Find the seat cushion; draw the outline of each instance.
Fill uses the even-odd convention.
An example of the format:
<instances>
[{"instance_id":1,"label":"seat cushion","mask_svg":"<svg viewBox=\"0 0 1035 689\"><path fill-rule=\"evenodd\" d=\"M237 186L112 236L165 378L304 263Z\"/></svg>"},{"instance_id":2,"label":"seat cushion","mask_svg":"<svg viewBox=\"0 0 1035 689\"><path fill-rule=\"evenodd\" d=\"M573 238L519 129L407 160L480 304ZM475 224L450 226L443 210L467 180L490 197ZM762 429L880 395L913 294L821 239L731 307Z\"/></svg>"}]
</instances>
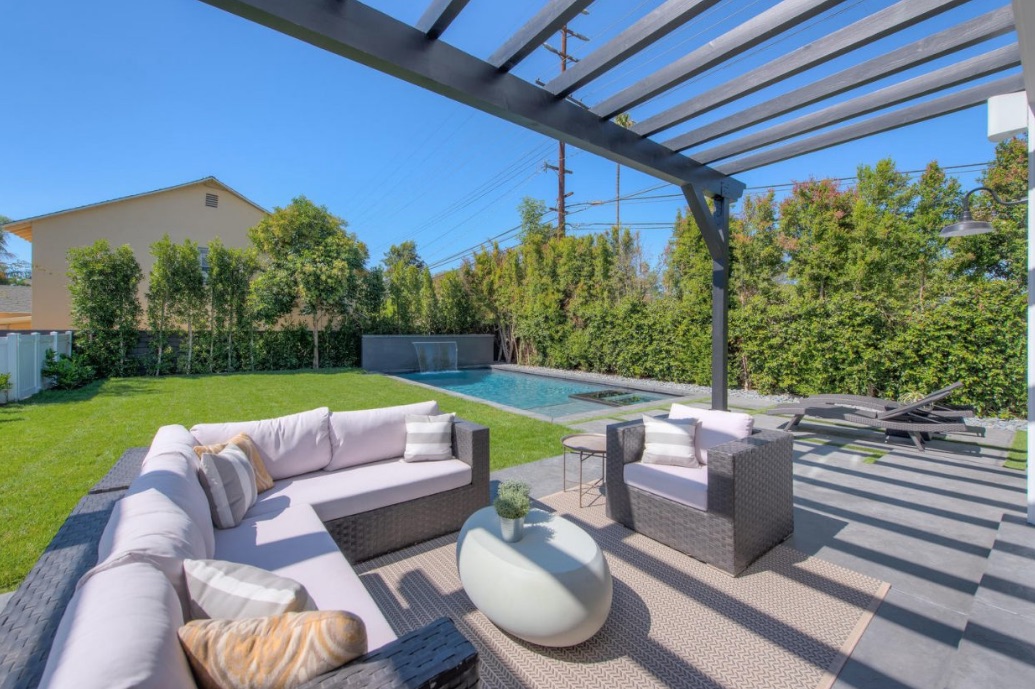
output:
<instances>
[{"instance_id":1,"label":"seat cushion","mask_svg":"<svg viewBox=\"0 0 1035 689\"><path fill-rule=\"evenodd\" d=\"M329 422L333 452L331 462L325 467L327 471L334 471L348 467L403 456L406 444L405 416L410 415L435 415L439 413L437 402L428 401L413 404L382 408L331 413Z\"/></svg>"},{"instance_id":2,"label":"seat cushion","mask_svg":"<svg viewBox=\"0 0 1035 689\"><path fill-rule=\"evenodd\" d=\"M336 472L314 472L310 474L276 482L273 489L261 495L249 514L258 514L299 504L310 504L322 520L326 522L454 489L471 484L471 467L463 461L452 459L430 462L405 462L400 458L341 469Z\"/></svg>"},{"instance_id":3,"label":"seat cushion","mask_svg":"<svg viewBox=\"0 0 1035 689\"><path fill-rule=\"evenodd\" d=\"M628 485L703 511L707 511L708 483L707 467L703 466L692 468L636 462L624 465L624 481Z\"/></svg>"},{"instance_id":4,"label":"seat cushion","mask_svg":"<svg viewBox=\"0 0 1035 689\"><path fill-rule=\"evenodd\" d=\"M669 418L673 419L694 418L698 420L699 424L695 437L695 445L699 463L707 464L708 449L733 440L746 438L752 434L754 418L750 415L745 413L701 409L675 403L671 407Z\"/></svg>"},{"instance_id":5,"label":"seat cushion","mask_svg":"<svg viewBox=\"0 0 1035 689\"><path fill-rule=\"evenodd\" d=\"M165 576L149 564L132 563L94 574L78 589L71 599L60 622L40 685L43 689L107 689L121 687L138 687L144 689L183 689L195 686L187 660L179 645L177 631L184 621L176 594Z\"/></svg>"},{"instance_id":6,"label":"seat cushion","mask_svg":"<svg viewBox=\"0 0 1035 689\"><path fill-rule=\"evenodd\" d=\"M298 582L304 586L316 607L321 610L341 610L351 612L361 618L366 626L369 649L374 650L397 638L384 616L332 539L314 510L307 505L298 505L280 511L246 517L238 527L216 532L216 556L220 559L252 565Z\"/></svg>"},{"instance_id":7,"label":"seat cushion","mask_svg":"<svg viewBox=\"0 0 1035 689\"><path fill-rule=\"evenodd\" d=\"M259 449L265 467L273 479L282 479L322 469L331 461L331 447L328 421L330 413L328 408L324 407L309 411L281 417L256 421L202 424L192 426L191 432L197 440L196 445L210 445L226 442L240 433L248 435Z\"/></svg>"}]
</instances>

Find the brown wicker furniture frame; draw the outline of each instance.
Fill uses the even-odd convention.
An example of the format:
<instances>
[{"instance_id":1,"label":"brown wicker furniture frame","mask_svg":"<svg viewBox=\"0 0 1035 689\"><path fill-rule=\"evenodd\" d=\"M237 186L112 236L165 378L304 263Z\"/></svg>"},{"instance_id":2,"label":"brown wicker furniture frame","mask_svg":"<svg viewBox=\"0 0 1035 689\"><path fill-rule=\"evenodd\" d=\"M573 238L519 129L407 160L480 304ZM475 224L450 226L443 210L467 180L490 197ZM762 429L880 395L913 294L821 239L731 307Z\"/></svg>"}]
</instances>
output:
<instances>
[{"instance_id":1,"label":"brown wicker furniture frame","mask_svg":"<svg viewBox=\"0 0 1035 689\"><path fill-rule=\"evenodd\" d=\"M645 434L642 420L607 426L607 513L609 517L631 529L735 576L761 556L793 533L793 436L783 431L757 430L747 438L722 444L708 450L708 510L703 511L628 485L624 482L624 465L641 460Z\"/></svg>"},{"instance_id":2,"label":"brown wicker furniture frame","mask_svg":"<svg viewBox=\"0 0 1035 689\"><path fill-rule=\"evenodd\" d=\"M40 681L59 622L81 576L97 562L98 542L114 507L138 472L147 448L129 449L103 479L79 502L0 615L0 689L34 689ZM326 525L347 558L355 562L343 544L368 558L459 529L466 517L489 502L489 428L460 420L454 424L454 455L472 466L472 484L458 489L336 521ZM299 689L330 689L340 687L429 688L459 689L479 686L478 659L476 650L448 618L442 618L307 684Z\"/></svg>"}]
</instances>

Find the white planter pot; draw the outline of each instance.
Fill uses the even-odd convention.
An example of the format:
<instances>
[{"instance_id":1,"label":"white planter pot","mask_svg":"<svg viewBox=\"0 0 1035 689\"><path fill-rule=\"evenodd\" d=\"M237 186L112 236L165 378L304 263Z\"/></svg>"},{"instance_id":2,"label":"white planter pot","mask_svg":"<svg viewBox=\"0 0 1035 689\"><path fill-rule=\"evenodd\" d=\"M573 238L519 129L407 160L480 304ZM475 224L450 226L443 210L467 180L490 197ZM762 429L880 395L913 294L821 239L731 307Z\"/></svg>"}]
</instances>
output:
<instances>
[{"instance_id":1,"label":"white planter pot","mask_svg":"<svg viewBox=\"0 0 1035 689\"><path fill-rule=\"evenodd\" d=\"M524 534L524 524L525 518L521 517L516 519L509 519L500 517L501 536L504 541L511 543L517 542L521 540Z\"/></svg>"}]
</instances>

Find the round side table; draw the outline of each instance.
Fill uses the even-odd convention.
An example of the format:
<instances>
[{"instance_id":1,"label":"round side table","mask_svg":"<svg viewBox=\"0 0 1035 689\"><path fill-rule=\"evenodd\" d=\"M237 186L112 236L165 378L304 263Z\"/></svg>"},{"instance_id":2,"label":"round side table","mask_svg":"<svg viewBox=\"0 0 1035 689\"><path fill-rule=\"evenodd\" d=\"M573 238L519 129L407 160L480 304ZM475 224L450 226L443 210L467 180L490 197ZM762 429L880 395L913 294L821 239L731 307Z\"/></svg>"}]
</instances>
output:
<instances>
[{"instance_id":1,"label":"round side table","mask_svg":"<svg viewBox=\"0 0 1035 689\"><path fill-rule=\"evenodd\" d=\"M598 632L609 616L613 593L613 583L607 562L597 543L587 532L564 518L536 509L530 511L526 517L523 539L513 544L502 540L498 515L491 506L475 512L465 523L457 540L457 561L460 580L472 603L499 628L521 639L544 646L565 647L581 643Z\"/></svg>"},{"instance_id":2,"label":"round side table","mask_svg":"<svg viewBox=\"0 0 1035 689\"><path fill-rule=\"evenodd\" d=\"M567 465L569 452L578 458L579 474L578 484L579 496L579 506L583 507L584 496L592 489L603 484L606 477L606 438L605 434L587 433L569 434L562 438L563 454L563 473L562 490L567 492ZM583 480L583 465L586 460L593 458L601 458L601 478L587 485Z\"/></svg>"}]
</instances>

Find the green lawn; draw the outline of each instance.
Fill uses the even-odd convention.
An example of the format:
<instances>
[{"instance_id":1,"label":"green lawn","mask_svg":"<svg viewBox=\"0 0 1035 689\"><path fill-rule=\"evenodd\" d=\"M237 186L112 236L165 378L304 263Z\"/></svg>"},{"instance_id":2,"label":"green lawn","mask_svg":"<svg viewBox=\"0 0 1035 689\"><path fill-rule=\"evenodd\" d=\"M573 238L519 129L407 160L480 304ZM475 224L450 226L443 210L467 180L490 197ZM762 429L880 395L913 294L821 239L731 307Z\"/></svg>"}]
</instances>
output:
<instances>
[{"instance_id":1,"label":"green lawn","mask_svg":"<svg viewBox=\"0 0 1035 689\"><path fill-rule=\"evenodd\" d=\"M571 430L563 427L356 370L270 373L106 380L72 392L44 392L23 403L0 406L0 520L4 525L0 539L0 591L10 590L20 583L67 515L86 491L110 468L126 448L148 445L158 426L176 423L189 427L198 422L260 419L326 406L335 411L378 407L437 399L442 409L491 428L491 466L497 469L558 454L560 438Z\"/></svg>"},{"instance_id":2,"label":"green lawn","mask_svg":"<svg viewBox=\"0 0 1035 689\"><path fill-rule=\"evenodd\" d=\"M1011 449L1008 454L1008 458L1004 463L1004 467L1024 471L1027 469L1027 431L1019 431L1015 433Z\"/></svg>"}]
</instances>

